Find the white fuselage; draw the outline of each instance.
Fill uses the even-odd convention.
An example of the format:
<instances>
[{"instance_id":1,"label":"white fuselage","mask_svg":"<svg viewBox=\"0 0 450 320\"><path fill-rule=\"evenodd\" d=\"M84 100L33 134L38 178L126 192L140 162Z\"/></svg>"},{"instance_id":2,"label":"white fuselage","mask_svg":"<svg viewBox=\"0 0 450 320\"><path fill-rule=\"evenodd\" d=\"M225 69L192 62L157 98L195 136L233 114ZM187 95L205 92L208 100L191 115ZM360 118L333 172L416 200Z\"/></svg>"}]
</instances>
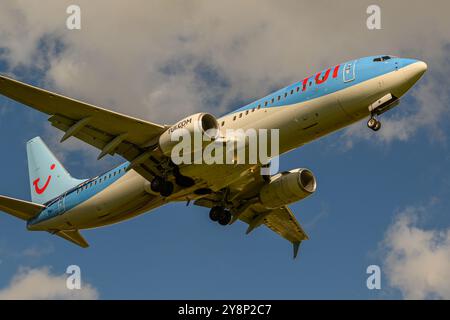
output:
<instances>
[{"instance_id":1,"label":"white fuselage","mask_svg":"<svg viewBox=\"0 0 450 320\"><path fill-rule=\"evenodd\" d=\"M419 66L412 64L407 67L378 76L337 91L310 100L295 104L276 107L234 112L217 119L221 125L224 121L223 129L279 129L279 145L281 154L289 151L351 124L368 116L370 112L368 108L373 102L389 93L395 94L396 98L402 96L416 81ZM143 213L172 201L190 199L186 196L192 189L179 191L166 198L153 194L150 190L148 181L133 170L130 170L115 182L108 187L77 206L54 218L32 226L30 230L56 230L93 228L122 221ZM208 181L208 185L201 186L215 190L219 190L239 178L243 173L234 165L216 167L188 165L182 168L184 174L188 173L192 177Z\"/></svg>"}]
</instances>

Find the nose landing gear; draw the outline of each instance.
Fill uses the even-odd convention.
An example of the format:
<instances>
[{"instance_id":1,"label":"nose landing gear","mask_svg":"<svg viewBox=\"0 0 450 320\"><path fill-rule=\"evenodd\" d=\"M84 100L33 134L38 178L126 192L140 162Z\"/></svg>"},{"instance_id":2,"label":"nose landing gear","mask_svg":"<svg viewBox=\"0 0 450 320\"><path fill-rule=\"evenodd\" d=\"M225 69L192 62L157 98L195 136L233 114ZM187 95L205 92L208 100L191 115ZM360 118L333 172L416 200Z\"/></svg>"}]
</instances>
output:
<instances>
[{"instance_id":1,"label":"nose landing gear","mask_svg":"<svg viewBox=\"0 0 450 320\"><path fill-rule=\"evenodd\" d=\"M368 120L367 125L367 126L374 131L378 131L381 127L381 122L378 120L372 115L370 119Z\"/></svg>"}]
</instances>

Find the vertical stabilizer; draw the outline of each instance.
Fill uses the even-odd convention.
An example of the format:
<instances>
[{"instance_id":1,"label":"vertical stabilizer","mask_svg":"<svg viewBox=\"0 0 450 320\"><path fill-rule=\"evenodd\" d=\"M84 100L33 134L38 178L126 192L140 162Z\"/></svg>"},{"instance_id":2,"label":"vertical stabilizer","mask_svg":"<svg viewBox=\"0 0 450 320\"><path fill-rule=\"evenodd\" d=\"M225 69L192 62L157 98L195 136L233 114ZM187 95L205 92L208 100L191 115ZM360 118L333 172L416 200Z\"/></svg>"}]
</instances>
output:
<instances>
[{"instance_id":1,"label":"vertical stabilizer","mask_svg":"<svg viewBox=\"0 0 450 320\"><path fill-rule=\"evenodd\" d=\"M27 142L27 151L29 175L31 191L31 198L34 203L43 204L53 199L84 181L72 177L49 149L39 136Z\"/></svg>"}]
</instances>

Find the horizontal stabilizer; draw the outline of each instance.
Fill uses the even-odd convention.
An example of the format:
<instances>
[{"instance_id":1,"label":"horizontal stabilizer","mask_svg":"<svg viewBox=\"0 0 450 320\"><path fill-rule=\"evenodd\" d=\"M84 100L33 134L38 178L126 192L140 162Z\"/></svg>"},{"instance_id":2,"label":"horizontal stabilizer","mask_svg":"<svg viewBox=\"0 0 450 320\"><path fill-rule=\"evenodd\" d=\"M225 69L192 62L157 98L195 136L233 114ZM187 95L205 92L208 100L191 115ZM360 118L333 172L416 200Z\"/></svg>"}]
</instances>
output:
<instances>
[{"instance_id":1,"label":"horizontal stabilizer","mask_svg":"<svg viewBox=\"0 0 450 320\"><path fill-rule=\"evenodd\" d=\"M82 235L80 234L78 230L75 230L71 231L59 231L53 234L55 234L65 239L83 248L85 248L89 247L89 245Z\"/></svg>"},{"instance_id":2,"label":"horizontal stabilizer","mask_svg":"<svg viewBox=\"0 0 450 320\"><path fill-rule=\"evenodd\" d=\"M0 196L0 210L9 214L16 217L26 221L38 215L41 211L45 209L44 205L34 203L22 200L7 197L3 196Z\"/></svg>"}]
</instances>

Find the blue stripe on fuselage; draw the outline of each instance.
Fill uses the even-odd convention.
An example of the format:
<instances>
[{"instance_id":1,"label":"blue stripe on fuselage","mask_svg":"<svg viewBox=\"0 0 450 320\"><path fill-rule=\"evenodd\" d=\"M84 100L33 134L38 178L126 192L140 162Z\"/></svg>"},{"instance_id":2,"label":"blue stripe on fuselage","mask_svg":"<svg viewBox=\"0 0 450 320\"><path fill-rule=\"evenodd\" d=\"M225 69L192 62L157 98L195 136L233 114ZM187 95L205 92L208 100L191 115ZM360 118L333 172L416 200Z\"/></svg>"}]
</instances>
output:
<instances>
[{"instance_id":1,"label":"blue stripe on fuselage","mask_svg":"<svg viewBox=\"0 0 450 320\"><path fill-rule=\"evenodd\" d=\"M272 93L265 97L227 114L237 113L258 107L263 108L270 108L296 104L317 98L345 89L349 87L388 73L404 67L418 61L413 59L408 59L393 57L388 60L374 63L374 59L382 56L379 56L372 56L350 61L340 64L339 71L337 77L333 78L333 71L334 67L331 67L331 71L326 82L320 84L316 84L315 79L316 73L308 78L308 84L303 92L303 80ZM346 64L356 62L355 73L355 79L346 83L343 79L343 74ZM320 79L324 76L327 70L323 70L321 73ZM265 102L269 103L265 107ZM293 94L290 93L293 89ZM272 104L272 98L274 101Z\"/></svg>"},{"instance_id":2,"label":"blue stripe on fuselage","mask_svg":"<svg viewBox=\"0 0 450 320\"><path fill-rule=\"evenodd\" d=\"M87 180L76 187L68 191L56 198L45 204L46 208L36 217L28 221L28 225L32 225L37 224L63 214L86 201L107 188L126 173L126 167L130 164L127 162L93 179Z\"/></svg>"}]
</instances>

